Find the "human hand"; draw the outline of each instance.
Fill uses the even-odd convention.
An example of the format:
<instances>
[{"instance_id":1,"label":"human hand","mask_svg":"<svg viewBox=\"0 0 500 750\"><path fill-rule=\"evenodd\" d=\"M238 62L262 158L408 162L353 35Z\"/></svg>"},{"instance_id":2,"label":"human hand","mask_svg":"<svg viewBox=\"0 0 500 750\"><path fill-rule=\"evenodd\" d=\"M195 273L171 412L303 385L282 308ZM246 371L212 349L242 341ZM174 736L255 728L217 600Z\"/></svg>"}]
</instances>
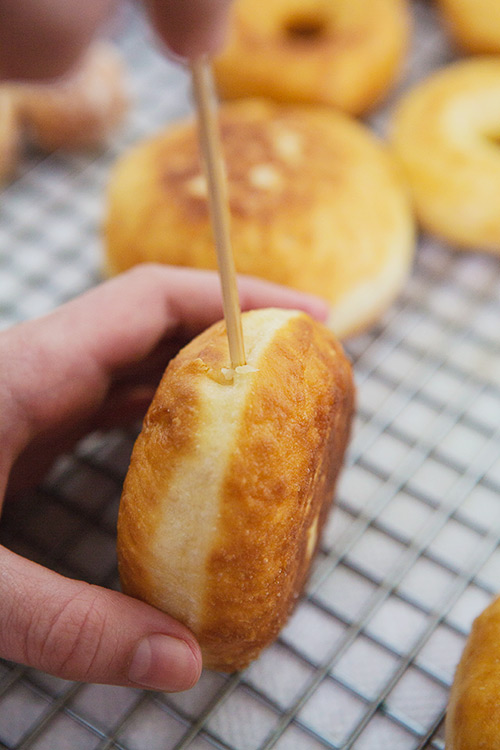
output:
<instances>
[{"instance_id":1,"label":"human hand","mask_svg":"<svg viewBox=\"0 0 500 750\"><path fill-rule=\"evenodd\" d=\"M0 446L0 502L6 488L14 491L26 477L34 479L54 456L87 432L135 420L144 413L169 357L187 340L222 316L218 277L213 273L145 264L85 294L47 316L0 332ZM62 577L0 546L0 656L72 680L152 688L167 691L186 690L197 682L201 668L200 650L193 636L186 628L162 612L118 592ZM247 278L240 281L241 308L268 306L298 307L321 319L326 318L326 304L275 285Z\"/></svg>"},{"instance_id":2,"label":"human hand","mask_svg":"<svg viewBox=\"0 0 500 750\"><path fill-rule=\"evenodd\" d=\"M169 50L179 57L186 58L193 58L204 54L210 55L216 52L222 45L226 32L232 0L143 0L148 8L153 25L161 39Z\"/></svg>"},{"instance_id":3,"label":"human hand","mask_svg":"<svg viewBox=\"0 0 500 750\"><path fill-rule=\"evenodd\" d=\"M75 0L0 0L0 79L25 80L56 79L71 70L82 58L97 30L111 14L116 5L116 0L86 0L82 2Z\"/></svg>"},{"instance_id":4,"label":"human hand","mask_svg":"<svg viewBox=\"0 0 500 750\"><path fill-rule=\"evenodd\" d=\"M83 56L96 32L115 8L117 0L86 0L82 3L77 0L0 0L0 78L18 80L38 80L58 78L73 68ZM211 54L222 44L231 0L144 0L159 37L171 52L185 58L202 54Z\"/></svg>"}]
</instances>

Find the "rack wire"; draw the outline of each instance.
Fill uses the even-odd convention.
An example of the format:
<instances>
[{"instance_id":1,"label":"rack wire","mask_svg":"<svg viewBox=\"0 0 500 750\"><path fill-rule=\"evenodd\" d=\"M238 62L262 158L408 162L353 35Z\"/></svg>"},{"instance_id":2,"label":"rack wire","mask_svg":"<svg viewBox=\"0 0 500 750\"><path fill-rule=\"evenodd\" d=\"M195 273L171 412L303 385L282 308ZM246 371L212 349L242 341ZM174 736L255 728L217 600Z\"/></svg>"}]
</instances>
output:
<instances>
[{"instance_id":1,"label":"rack wire","mask_svg":"<svg viewBox=\"0 0 500 750\"><path fill-rule=\"evenodd\" d=\"M354 367L358 391L358 409L348 459L338 488L337 497L306 594L275 644L244 672L228 676L206 671L193 691L171 695L124 688L68 682L22 666L0 660L0 750L36 750L314 750L443 749L443 719L453 673L472 621L497 591L500 578L500 359L499 355L500 269L497 258L455 251L422 236L412 278L378 326L346 343ZM148 29L136 8L124 4L115 34L129 65L133 105L127 125L106 151L96 154L27 154L17 179L3 193L0 214L0 318L2 327L47 311L96 282L100 274L100 231L107 173L118 152L190 109L186 75L152 48ZM86 437L71 455L62 457L42 485L5 507L0 530L0 541L11 549L67 575L117 589L115 543L116 514L134 435L118 431ZM403 87L449 59L451 54L430 4L415 1L415 39ZM385 129L390 103L370 121L375 130Z\"/></svg>"}]
</instances>

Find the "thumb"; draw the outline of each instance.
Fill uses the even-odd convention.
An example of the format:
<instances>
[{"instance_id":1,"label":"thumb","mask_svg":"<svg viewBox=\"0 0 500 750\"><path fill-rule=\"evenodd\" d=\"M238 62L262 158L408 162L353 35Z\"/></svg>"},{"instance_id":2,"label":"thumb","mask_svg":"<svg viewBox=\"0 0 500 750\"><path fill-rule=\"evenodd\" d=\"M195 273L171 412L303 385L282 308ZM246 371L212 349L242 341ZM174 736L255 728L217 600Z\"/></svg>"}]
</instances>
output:
<instances>
[{"instance_id":1,"label":"thumb","mask_svg":"<svg viewBox=\"0 0 500 750\"><path fill-rule=\"evenodd\" d=\"M120 593L63 577L0 547L0 656L70 680L140 687L173 692L189 689L197 682L201 671L201 657L198 645L190 631L172 618L148 605Z\"/></svg>"},{"instance_id":2,"label":"thumb","mask_svg":"<svg viewBox=\"0 0 500 750\"><path fill-rule=\"evenodd\" d=\"M229 13L232 0L145 0L154 26L159 37L174 54L184 58L190 58L205 54L212 55L220 49L225 39L229 18Z\"/></svg>"}]
</instances>

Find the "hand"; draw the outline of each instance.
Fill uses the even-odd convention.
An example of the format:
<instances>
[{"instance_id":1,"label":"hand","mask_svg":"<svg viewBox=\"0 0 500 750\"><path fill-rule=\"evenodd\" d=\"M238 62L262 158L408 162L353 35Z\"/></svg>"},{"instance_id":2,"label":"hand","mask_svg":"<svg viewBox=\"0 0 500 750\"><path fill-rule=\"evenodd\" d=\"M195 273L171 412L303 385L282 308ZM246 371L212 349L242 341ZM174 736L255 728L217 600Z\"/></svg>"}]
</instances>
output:
<instances>
[{"instance_id":1,"label":"hand","mask_svg":"<svg viewBox=\"0 0 500 750\"><path fill-rule=\"evenodd\" d=\"M7 487L12 492L20 486L20 478L35 478L54 456L89 431L134 420L144 413L167 361L184 342L222 316L219 281L214 273L146 264L100 286L44 317L0 332L0 446L0 500ZM193 636L184 626L150 606L122 594L63 577L0 547L0 656L72 680L144 687L169 691L185 690L196 683L201 669L200 650ZM241 308L268 306L297 307L323 320L326 316L326 304L275 285L247 278L240 281Z\"/></svg>"},{"instance_id":2,"label":"hand","mask_svg":"<svg viewBox=\"0 0 500 750\"><path fill-rule=\"evenodd\" d=\"M0 0L0 78L34 80L53 79L63 75L74 67L83 56L97 30L110 15L116 4L116 0L13 0ZM185 58L202 54L211 54L222 44L231 0L144 0L158 35L168 49L177 55Z\"/></svg>"},{"instance_id":3,"label":"hand","mask_svg":"<svg viewBox=\"0 0 500 750\"><path fill-rule=\"evenodd\" d=\"M230 7L233 0L144 0L145 4L149 9L152 22L160 38L171 52L182 58L192 58L203 54L212 55L221 47L225 37Z\"/></svg>"},{"instance_id":4,"label":"hand","mask_svg":"<svg viewBox=\"0 0 500 750\"><path fill-rule=\"evenodd\" d=\"M97 30L110 15L116 4L115 0L40 0L0 0L0 78L9 79L32 80L55 79L71 70L82 58Z\"/></svg>"}]
</instances>

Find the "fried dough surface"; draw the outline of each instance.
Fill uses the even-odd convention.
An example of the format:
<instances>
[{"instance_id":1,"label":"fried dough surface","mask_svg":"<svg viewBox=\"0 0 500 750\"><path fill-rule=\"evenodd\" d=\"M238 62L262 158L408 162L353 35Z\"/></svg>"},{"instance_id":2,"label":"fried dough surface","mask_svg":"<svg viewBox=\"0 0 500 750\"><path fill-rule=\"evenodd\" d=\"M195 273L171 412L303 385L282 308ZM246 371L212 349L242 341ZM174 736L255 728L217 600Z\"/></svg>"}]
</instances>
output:
<instances>
[{"instance_id":1,"label":"fried dough surface","mask_svg":"<svg viewBox=\"0 0 500 750\"><path fill-rule=\"evenodd\" d=\"M385 147L363 126L343 114L322 108L282 107L257 100L226 104L221 107L221 131L227 167L233 250L237 270L321 296L330 303L332 331L342 338L366 327L378 318L400 290L410 271L414 252L414 219L401 177ZM141 262L155 261L169 264L216 269L216 259L207 202L206 183L202 177L195 124L185 121L134 147L118 161L111 176L105 229L107 271L114 274Z\"/></svg>"},{"instance_id":2,"label":"fried dough surface","mask_svg":"<svg viewBox=\"0 0 500 750\"><path fill-rule=\"evenodd\" d=\"M230 375L224 323L217 324L185 347L167 368L135 446L122 497L118 530L119 568L124 591L161 608L190 627L201 643L205 667L228 671L243 668L276 637L300 595L332 501L335 482L344 457L353 409L353 385L350 365L331 332L302 313L272 309L255 311L242 316L249 368Z\"/></svg>"}]
</instances>

